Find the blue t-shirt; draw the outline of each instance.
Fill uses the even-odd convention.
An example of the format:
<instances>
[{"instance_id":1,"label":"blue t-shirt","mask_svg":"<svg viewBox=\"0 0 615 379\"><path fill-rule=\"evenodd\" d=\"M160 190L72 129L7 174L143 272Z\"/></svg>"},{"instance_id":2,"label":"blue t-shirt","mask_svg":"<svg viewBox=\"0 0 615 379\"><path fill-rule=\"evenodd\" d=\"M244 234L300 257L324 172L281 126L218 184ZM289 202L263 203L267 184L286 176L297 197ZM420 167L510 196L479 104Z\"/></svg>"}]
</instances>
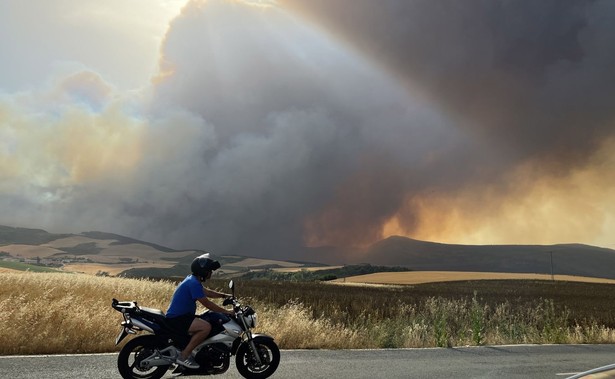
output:
<instances>
[{"instance_id":1,"label":"blue t-shirt","mask_svg":"<svg viewBox=\"0 0 615 379\"><path fill-rule=\"evenodd\" d=\"M172 318L188 314L194 315L197 307L196 302L197 300L206 296L201 282L193 275L189 275L179 284L174 293L169 307L166 313L166 318Z\"/></svg>"}]
</instances>

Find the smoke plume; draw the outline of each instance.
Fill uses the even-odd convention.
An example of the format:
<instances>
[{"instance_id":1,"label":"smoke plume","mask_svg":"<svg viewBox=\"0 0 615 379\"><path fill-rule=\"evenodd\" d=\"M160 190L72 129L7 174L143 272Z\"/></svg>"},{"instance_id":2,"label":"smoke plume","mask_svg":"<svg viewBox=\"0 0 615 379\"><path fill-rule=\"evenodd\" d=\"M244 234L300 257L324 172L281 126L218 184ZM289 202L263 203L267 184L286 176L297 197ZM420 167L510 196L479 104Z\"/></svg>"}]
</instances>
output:
<instances>
[{"instance_id":1,"label":"smoke plume","mask_svg":"<svg viewBox=\"0 0 615 379\"><path fill-rule=\"evenodd\" d=\"M44 87L27 92L0 95L0 210L2 223L37 226L60 231L105 230L180 248L204 248L216 253L285 257L303 245L365 246L391 234L456 243L537 243L582 242L609 245L615 226L615 125L613 52L615 5L607 1L455 1L281 0L274 3L214 0L189 2L170 26L160 50L159 72L148 89L125 93L88 68L48 82Z\"/></svg>"}]
</instances>

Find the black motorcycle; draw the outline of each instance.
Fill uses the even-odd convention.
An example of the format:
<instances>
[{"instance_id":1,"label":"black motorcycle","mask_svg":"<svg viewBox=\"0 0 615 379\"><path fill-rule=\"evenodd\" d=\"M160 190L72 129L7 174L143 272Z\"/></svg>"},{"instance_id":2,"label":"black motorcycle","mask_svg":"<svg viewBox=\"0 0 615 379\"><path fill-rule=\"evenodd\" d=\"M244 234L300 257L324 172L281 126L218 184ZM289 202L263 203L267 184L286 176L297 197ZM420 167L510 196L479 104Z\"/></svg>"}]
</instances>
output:
<instances>
[{"instance_id":1,"label":"black motorcycle","mask_svg":"<svg viewBox=\"0 0 615 379\"><path fill-rule=\"evenodd\" d=\"M280 362L280 351L273 338L267 335L252 334L251 329L257 325L257 315L250 306L242 306L235 298L233 280L228 284L234 295L224 301L224 305L232 305L235 315L231 316L213 312L207 312L199 316L219 321L212 323L212 330L207 339L195 348L192 353L194 359L199 365L199 369L191 369L176 364L176 359L190 340L190 336L175 331L167 324L165 314L159 310L139 306L135 301L121 302L113 298L111 307L122 313L124 320L121 324L122 328L116 340L116 346L129 334L135 334L139 332L149 332L131 339L121 350L118 357L118 369L123 379L157 379L162 377L169 369L173 369L172 376L205 375L213 375L225 373L230 365L230 357L234 355L237 369L244 378L267 378L275 372Z\"/></svg>"}]
</instances>

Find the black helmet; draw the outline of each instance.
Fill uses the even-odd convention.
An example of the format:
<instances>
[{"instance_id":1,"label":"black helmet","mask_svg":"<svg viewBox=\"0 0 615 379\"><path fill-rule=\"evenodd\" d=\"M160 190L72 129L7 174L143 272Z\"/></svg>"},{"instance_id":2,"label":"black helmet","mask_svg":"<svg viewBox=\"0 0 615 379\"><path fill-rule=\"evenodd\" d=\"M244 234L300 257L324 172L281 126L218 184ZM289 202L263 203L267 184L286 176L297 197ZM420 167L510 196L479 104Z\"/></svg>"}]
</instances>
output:
<instances>
[{"instance_id":1,"label":"black helmet","mask_svg":"<svg viewBox=\"0 0 615 379\"><path fill-rule=\"evenodd\" d=\"M197 257L193 261L191 265L191 270L194 275L200 277L207 277L209 273L216 270L221 267L220 263L209 258L209 252Z\"/></svg>"}]
</instances>

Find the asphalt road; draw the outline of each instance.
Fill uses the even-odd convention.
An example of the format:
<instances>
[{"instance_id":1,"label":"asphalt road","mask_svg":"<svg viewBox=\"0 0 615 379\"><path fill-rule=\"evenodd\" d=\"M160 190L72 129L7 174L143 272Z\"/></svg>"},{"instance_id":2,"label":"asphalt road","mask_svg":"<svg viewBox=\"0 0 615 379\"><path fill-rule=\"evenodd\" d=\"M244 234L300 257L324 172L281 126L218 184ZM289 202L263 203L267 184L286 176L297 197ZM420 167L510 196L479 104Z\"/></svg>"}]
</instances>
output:
<instances>
[{"instance_id":1,"label":"asphalt road","mask_svg":"<svg viewBox=\"0 0 615 379\"><path fill-rule=\"evenodd\" d=\"M281 366L271 378L333 378L337 379L378 378L532 378L566 378L576 373L615 363L615 345L517 345L513 346L467 347L447 349L346 350L283 350ZM0 378L13 379L81 378L97 379L120 378L116 368L116 354L98 354L92 355L10 356L0 357ZM230 370L217 378L241 378L232 364Z\"/></svg>"}]
</instances>

